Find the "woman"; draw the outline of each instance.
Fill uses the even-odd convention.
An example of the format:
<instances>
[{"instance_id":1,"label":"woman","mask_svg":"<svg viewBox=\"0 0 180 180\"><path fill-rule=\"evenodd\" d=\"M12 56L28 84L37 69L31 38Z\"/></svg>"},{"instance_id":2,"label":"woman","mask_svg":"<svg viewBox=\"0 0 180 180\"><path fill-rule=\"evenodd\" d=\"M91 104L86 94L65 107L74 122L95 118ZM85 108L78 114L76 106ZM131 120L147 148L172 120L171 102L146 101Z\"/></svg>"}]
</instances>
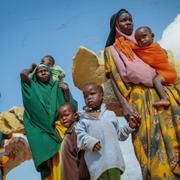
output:
<instances>
[{"instance_id":1,"label":"woman","mask_svg":"<svg viewBox=\"0 0 180 180\"><path fill-rule=\"evenodd\" d=\"M114 91L123 109L125 118L129 121L131 119L136 119L137 123L141 117L141 123L138 130L132 136L133 143L136 155L141 167L143 179L176 179L180 178L180 169L179 165L180 157L179 158L180 150L179 144L180 136L180 126L179 122L180 116L180 106L175 100L178 96L177 91L171 87L167 87L165 88L172 106L168 108L161 108L157 109L153 107L153 102L159 99L159 97L156 92L152 87L152 81L155 75L155 71L146 64L142 64L142 60L137 57L135 63L130 62L126 56L116 48L116 38L122 37L134 41L133 34L133 22L131 14L124 9L122 9L112 16L111 21L111 31L108 38L105 51L106 69L108 77L111 79ZM143 82L147 87L139 84ZM135 110L131 104L135 105L136 109ZM129 83L133 81L133 85ZM145 73L142 71L145 70Z\"/></svg>"},{"instance_id":2,"label":"woman","mask_svg":"<svg viewBox=\"0 0 180 180\"><path fill-rule=\"evenodd\" d=\"M40 64L39 66L32 65L29 69L25 70L20 74L21 78L22 93L24 106L25 107L24 120L25 131L29 142L32 153L33 159L37 170L40 171L42 179L50 175L56 168L60 171L58 163L54 161L58 157L58 153L61 143L53 125L55 120L57 119L57 111L58 107L68 101L72 104L77 108L77 104L75 100L69 94L68 86L64 83L59 83L59 81L53 81L50 68L44 64ZM59 174L57 178L54 177L49 179L59 179Z\"/></svg>"}]
</instances>

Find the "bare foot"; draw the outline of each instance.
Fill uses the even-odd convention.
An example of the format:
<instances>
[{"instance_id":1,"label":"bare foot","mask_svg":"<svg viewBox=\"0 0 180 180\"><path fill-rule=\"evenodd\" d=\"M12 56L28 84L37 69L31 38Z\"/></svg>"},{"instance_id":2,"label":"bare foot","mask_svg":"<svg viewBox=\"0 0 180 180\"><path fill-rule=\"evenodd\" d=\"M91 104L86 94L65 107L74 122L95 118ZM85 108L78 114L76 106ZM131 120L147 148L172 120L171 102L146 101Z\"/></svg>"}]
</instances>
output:
<instances>
[{"instance_id":1,"label":"bare foot","mask_svg":"<svg viewBox=\"0 0 180 180\"><path fill-rule=\"evenodd\" d=\"M153 104L154 107L160 107L165 106L166 107L170 106L171 103L170 102L168 99L161 99L161 100L154 103Z\"/></svg>"}]
</instances>

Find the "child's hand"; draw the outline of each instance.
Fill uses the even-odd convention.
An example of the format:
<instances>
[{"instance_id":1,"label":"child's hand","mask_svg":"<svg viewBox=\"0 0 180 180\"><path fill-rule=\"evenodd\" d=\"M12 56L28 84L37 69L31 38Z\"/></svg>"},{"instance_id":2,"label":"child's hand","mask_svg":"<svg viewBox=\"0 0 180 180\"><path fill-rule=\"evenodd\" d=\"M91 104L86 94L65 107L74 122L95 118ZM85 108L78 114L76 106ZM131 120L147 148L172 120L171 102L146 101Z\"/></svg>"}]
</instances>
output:
<instances>
[{"instance_id":1,"label":"child's hand","mask_svg":"<svg viewBox=\"0 0 180 180\"><path fill-rule=\"evenodd\" d=\"M58 76L60 80L64 78L65 76L65 74L64 73L60 73L62 74L58 74L60 75Z\"/></svg>"},{"instance_id":2,"label":"child's hand","mask_svg":"<svg viewBox=\"0 0 180 180\"><path fill-rule=\"evenodd\" d=\"M133 118L131 119L130 117L129 123L129 127L133 129L139 128L140 124L140 121L136 121L138 120Z\"/></svg>"},{"instance_id":3,"label":"child's hand","mask_svg":"<svg viewBox=\"0 0 180 180\"><path fill-rule=\"evenodd\" d=\"M141 121L141 117L136 109L137 108L133 105L131 105L127 104L123 110L123 113L125 118L128 122L133 119L133 121L137 122L137 123Z\"/></svg>"},{"instance_id":4,"label":"child's hand","mask_svg":"<svg viewBox=\"0 0 180 180\"><path fill-rule=\"evenodd\" d=\"M93 148L93 152L95 152L100 151L101 147L100 142L99 142L95 144Z\"/></svg>"}]
</instances>

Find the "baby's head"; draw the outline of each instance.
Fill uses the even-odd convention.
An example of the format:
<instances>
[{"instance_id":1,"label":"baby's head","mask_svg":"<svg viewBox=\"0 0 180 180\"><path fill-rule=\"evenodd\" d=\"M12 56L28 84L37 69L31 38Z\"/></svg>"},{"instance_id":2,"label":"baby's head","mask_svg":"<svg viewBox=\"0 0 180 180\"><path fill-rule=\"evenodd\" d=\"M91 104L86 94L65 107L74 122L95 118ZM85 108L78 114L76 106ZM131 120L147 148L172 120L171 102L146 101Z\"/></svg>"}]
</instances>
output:
<instances>
[{"instance_id":1,"label":"baby's head","mask_svg":"<svg viewBox=\"0 0 180 180\"><path fill-rule=\"evenodd\" d=\"M94 83L89 83L85 85L82 91L83 91L84 98L86 106L91 109L94 110L99 109L103 101L103 90L101 86Z\"/></svg>"},{"instance_id":2,"label":"baby's head","mask_svg":"<svg viewBox=\"0 0 180 180\"><path fill-rule=\"evenodd\" d=\"M48 65L49 67L53 67L55 63L55 59L50 55L48 55L44 56L41 60L41 63Z\"/></svg>"},{"instance_id":3,"label":"baby's head","mask_svg":"<svg viewBox=\"0 0 180 180\"><path fill-rule=\"evenodd\" d=\"M76 119L76 115L74 106L73 105L69 103L65 103L65 104L59 107L58 112L58 118L63 126L67 128L70 128L73 123L74 123Z\"/></svg>"},{"instance_id":4,"label":"baby's head","mask_svg":"<svg viewBox=\"0 0 180 180\"><path fill-rule=\"evenodd\" d=\"M144 26L137 28L135 32L135 38L137 42L137 44L141 47L146 47L152 44L154 39L154 33L152 33L152 30L147 26Z\"/></svg>"}]
</instances>

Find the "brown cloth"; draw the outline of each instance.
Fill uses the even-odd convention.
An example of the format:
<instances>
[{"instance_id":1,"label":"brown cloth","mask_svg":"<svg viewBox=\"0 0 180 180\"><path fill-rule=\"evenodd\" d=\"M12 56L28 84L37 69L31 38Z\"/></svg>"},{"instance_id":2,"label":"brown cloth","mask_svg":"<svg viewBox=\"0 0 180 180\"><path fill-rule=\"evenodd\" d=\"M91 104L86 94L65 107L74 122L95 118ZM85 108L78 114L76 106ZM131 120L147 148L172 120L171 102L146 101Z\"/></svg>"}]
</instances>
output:
<instances>
[{"instance_id":1,"label":"brown cloth","mask_svg":"<svg viewBox=\"0 0 180 180\"><path fill-rule=\"evenodd\" d=\"M90 178L87 167L84 160L84 153L82 152L78 152L76 140L76 134L74 128L72 129L70 129L67 131L62 143L61 148L60 158L61 170L61 180L90 180Z\"/></svg>"}]
</instances>

